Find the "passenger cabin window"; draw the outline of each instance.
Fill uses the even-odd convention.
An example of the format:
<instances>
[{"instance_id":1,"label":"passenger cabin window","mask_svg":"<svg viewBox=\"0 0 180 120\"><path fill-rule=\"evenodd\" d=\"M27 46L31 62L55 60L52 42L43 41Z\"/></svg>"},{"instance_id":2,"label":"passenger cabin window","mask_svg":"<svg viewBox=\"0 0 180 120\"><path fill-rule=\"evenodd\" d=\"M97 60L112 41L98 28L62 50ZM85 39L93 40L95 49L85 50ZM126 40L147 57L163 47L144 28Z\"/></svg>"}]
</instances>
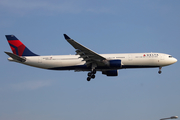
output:
<instances>
[{"instance_id":1,"label":"passenger cabin window","mask_svg":"<svg viewBox=\"0 0 180 120\"><path fill-rule=\"evenodd\" d=\"M172 58L172 56L169 56L169 58Z\"/></svg>"}]
</instances>

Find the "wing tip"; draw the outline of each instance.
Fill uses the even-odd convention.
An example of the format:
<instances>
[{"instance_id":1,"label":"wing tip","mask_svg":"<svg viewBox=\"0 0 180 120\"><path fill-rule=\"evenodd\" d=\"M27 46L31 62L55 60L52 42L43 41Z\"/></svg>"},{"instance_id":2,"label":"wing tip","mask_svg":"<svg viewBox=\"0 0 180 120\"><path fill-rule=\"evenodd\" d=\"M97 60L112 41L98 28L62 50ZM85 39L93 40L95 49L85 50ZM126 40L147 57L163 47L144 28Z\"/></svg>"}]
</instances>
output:
<instances>
[{"instance_id":1,"label":"wing tip","mask_svg":"<svg viewBox=\"0 0 180 120\"><path fill-rule=\"evenodd\" d=\"M67 39L71 39L68 35L64 34L64 37L67 41Z\"/></svg>"}]
</instances>

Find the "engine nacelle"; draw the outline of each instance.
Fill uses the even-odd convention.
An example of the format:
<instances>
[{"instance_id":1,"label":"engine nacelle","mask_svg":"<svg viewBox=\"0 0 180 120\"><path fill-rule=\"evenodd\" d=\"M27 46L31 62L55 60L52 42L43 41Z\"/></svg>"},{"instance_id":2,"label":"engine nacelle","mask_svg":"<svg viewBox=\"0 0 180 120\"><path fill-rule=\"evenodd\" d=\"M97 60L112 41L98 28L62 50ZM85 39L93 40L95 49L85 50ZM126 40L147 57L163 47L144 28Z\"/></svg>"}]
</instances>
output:
<instances>
[{"instance_id":1,"label":"engine nacelle","mask_svg":"<svg viewBox=\"0 0 180 120\"><path fill-rule=\"evenodd\" d=\"M121 68L121 60L109 60L108 62L108 66L111 68Z\"/></svg>"},{"instance_id":2,"label":"engine nacelle","mask_svg":"<svg viewBox=\"0 0 180 120\"><path fill-rule=\"evenodd\" d=\"M118 76L118 70L110 70L108 71L102 71L102 74L104 74L108 76Z\"/></svg>"}]
</instances>

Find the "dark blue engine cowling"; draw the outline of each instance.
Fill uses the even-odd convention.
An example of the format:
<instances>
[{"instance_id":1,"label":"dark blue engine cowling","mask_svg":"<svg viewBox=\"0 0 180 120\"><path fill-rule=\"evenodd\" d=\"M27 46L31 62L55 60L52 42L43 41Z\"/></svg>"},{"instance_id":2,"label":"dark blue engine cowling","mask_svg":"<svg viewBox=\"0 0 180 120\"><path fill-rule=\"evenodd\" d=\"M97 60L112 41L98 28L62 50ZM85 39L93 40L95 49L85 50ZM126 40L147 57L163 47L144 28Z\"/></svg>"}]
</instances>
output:
<instances>
[{"instance_id":1,"label":"dark blue engine cowling","mask_svg":"<svg viewBox=\"0 0 180 120\"><path fill-rule=\"evenodd\" d=\"M118 76L118 71L116 70L111 70L107 71L102 71L102 74L104 74L108 76Z\"/></svg>"},{"instance_id":2,"label":"dark blue engine cowling","mask_svg":"<svg viewBox=\"0 0 180 120\"><path fill-rule=\"evenodd\" d=\"M121 60L109 60L109 67L114 68L121 68Z\"/></svg>"}]
</instances>

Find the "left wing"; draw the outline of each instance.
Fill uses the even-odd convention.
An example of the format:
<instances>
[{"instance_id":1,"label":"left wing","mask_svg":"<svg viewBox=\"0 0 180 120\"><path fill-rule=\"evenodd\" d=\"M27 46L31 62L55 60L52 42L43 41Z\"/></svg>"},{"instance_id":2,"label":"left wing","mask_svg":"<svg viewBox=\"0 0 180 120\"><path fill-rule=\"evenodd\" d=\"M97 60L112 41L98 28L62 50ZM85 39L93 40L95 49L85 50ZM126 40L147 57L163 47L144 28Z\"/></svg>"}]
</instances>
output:
<instances>
[{"instance_id":1,"label":"left wing","mask_svg":"<svg viewBox=\"0 0 180 120\"><path fill-rule=\"evenodd\" d=\"M106 65L105 63L106 59L107 58L105 58L93 51L89 49L75 41L65 34L64 35L65 38L76 50L77 55L80 55L80 58L83 58L83 61L86 61L86 65L89 66L90 64L94 65L92 64L99 65L104 65L102 66Z\"/></svg>"}]
</instances>

